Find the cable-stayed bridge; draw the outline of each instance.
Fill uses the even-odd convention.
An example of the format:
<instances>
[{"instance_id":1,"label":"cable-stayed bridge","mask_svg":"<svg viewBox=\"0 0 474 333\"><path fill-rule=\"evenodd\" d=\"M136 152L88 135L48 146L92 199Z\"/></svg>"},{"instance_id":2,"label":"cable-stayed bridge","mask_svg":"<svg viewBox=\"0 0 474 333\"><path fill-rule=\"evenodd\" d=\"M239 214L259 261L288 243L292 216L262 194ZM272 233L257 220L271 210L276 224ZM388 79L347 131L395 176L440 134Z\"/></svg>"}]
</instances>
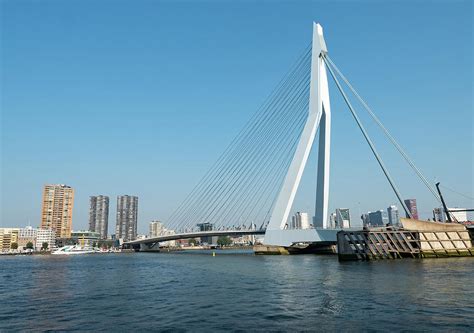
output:
<instances>
[{"instance_id":1,"label":"cable-stayed bridge","mask_svg":"<svg viewBox=\"0 0 474 333\"><path fill-rule=\"evenodd\" d=\"M327 71L329 72L397 198L407 215L411 216L400 193L338 79L344 82L438 201L439 196L411 160L329 57L321 26L314 23L312 42L303 52L267 99L209 170L172 214L166 223L166 228L174 231L174 235L134 241L128 244L155 246L159 241L215 235L264 234L264 244L288 247L297 243L336 242L336 234L340 229L328 229L331 115ZM315 214L309 227L302 229L291 228L288 220L298 188L317 134L318 138L318 154ZM197 225L210 225L212 230L196 231ZM237 226L251 225L247 230Z\"/></svg>"}]
</instances>

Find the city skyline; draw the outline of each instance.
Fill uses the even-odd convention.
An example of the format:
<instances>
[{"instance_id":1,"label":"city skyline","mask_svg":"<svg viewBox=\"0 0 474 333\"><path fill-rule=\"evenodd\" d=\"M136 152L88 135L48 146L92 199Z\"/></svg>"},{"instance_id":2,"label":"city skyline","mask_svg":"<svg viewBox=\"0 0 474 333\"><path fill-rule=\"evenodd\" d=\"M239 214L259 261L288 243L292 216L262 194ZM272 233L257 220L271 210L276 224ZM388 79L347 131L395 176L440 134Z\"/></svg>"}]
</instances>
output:
<instances>
[{"instance_id":1,"label":"city skyline","mask_svg":"<svg viewBox=\"0 0 474 333\"><path fill-rule=\"evenodd\" d=\"M395 14L386 22L376 17L365 17L368 21L354 39L351 33L358 20L348 16L349 9L345 9L347 23L342 27L341 19L330 13L334 6L321 4L305 13L303 4L286 12L284 23L278 24L269 19L258 21L258 30L242 25L245 11L237 5L233 11L219 7L209 15L207 24L200 24L201 11L195 18L186 12L188 22L197 28L193 32L172 21L179 14L172 4L146 5L133 9L138 13L145 13L147 5L163 11L149 15L153 20L133 21L137 29L136 35L119 29L119 20L107 19L111 27L96 28L99 37L88 41L80 38L88 31L77 31L74 21L68 22L64 7L59 5L49 10L37 7L42 18L63 17L67 32L53 31L47 23L21 11L21 5L9 3L10 15L2 22L9 51L2 51L5 56L5 94L2 106L2 210L0 226L40 225L41 186L46 183L69 183L76 191L73 224L75 230L88 229L88 197L94 193L134 193L140 198L139 233L146 233L148 222L157 218L164 222L259 106L309 40L312 20L321 21L330 37L329 53L355 82L366 98L432 183L437 179L447 186L472 196L472 159L458 164L456 173L451 172L452 164L448 159L439 159L439 152L445 150L460 157L472 154L472 122L458 120L472 118L472 83L465 68L472 67L472 48L466 35L468 20L461 7L427 6L413 5L413 12L429 11L430 15L412 15L401 26L397 20L405 14L394 3L387 7ZM348 207L353 214L386 207L396 202L390 190L335 93L330 92L334 110L333 151L330 187L330 212L337 207ZM405 198L416 198L421 217L428 218L437 204L421 184L414 186L408 167L390 156L388 146L381 148ZM314 180L306 175L293 210L314 213ZM75 123L66 137L42 130L54 118L60 126ZM444 127L456 128L456 136L448 137L425 131L420 135L412 135L419 128L441 129L440 118ZM47 162L38 147L51 140L56 140L55 154ZM470 201L446 191L448 206L470 207ZM98 41L109 35L110 29L118 29L125 35L102 46ZM181 56L183 49L170 43L176 38L190 37L186 57ZM91 24L99 23L106 8L98 4L97 11L86 19ZM109 126L105 132L98 132L99 126L88 122L92 113ZM44 56L58 53L66 63L57 68ZM130 82L141 85L137 90L112 74L118 68ZM72 44L68 52L54 47L55 38ZM442 70L447 84L436 85L440 69L449 65L450 71ZM272 6L271 12L278 16L285 11L285 4ZM89 59L77 59L81 49L92 49ZM249 20L255 23L259 12L268 7L258 5ZM452 53L466 55L453 64L447 61ZM193 98L192 105L177 97L185 92ZM39 87L42 78L50 78L51 88ZM40 25L45 31L31 32L29 24ZM125 51L120 46L121 37L131 42ZM121 151L130 151L131 159L123 162ZM120 18L127 9L120 5L115 10ZM430 97L445 94L450 98L435 101ZM130 126L135 131L127 136L121 132ZM182 74L192 70L200 80ZM237 17L236 22L226 22L231 13ZM62 72L74 76L76 81L68 81ZM25 91L31 102L18 98ZM95 92L101 87L107 87L100 97ZM31 50L43 51L35 59ZM78 6L79 13L85 12L88 6ZM370 10L375 13L381 8L374 5ZM116 95L121 95L124 99L119 104ZM124 179L119 178L125 173L132 175ZM159 43L150 43L155 36ZM35 65L44 61L44 68ZM110 217L117 213L111 208ZM440 39L445 47L439 49ZM203 68L196 68L196 60Z\"/></svg>"}]
</instances>

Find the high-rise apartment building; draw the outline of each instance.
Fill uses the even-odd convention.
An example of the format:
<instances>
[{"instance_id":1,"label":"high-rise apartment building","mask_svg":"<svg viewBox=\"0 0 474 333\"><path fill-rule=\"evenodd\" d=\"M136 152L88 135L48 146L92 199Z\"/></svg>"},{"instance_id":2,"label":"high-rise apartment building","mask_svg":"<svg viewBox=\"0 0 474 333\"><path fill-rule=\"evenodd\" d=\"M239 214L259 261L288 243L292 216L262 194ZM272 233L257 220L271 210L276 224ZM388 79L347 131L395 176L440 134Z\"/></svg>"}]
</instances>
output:
<instances>
[{"instance_id":1,"label":"high-rise apartment building","mask_svg":"<svg viewBox=\"0 0 474 333\"><path fill-rule=\"evenodd\" d=\"M370 226L383 226L387 225L389 221L387 212L386 212L382 210L378 210L380 211L373 212L369 212L369 220Z\"/></svg>"},{"instance_id":2,"label":"high-rise apartment building","mask_svg":"<svg viewBox=\"0 0 474 333\"><path fill-rule=\"evenodd\" d=\"M149 223L149 237L151 238L158 237L162 235L165 229L163 224L159 221L154 220Z\"/></svg>"},{"instance_id":3,"label":"high-rise apartment building","mask_svg":"<svg viewBox=\"0 0 474 333\"><path fill-rule=\"evenodd\" d=\"M410 212L414 220L415 219L419 219L417 207L416 199L407 199L403 201ZM405 217L410 218L407 213Z\"/></svg>"},{"instance_id":4,"label":"high-rise apartment building","mask_svg":"<svg viewBox=\"0 0 474 333\"><path fill-rule=\"evenodd\" d=\"M292 218L291 227L293 229L308 229L310 228L309 217L308 213L301 212L297 212Z\"/></svg>"},{"instance_id":5,"label":"high-rise apartment building","mask_svg":"<svg viewBox=\"0 0 474 333\"><path fill-rule=\"evenodd\" d=\"M331 213L329 216L329 226L327 227L332 228L334 228L332 229L336 228L337 224L336 226L336 213Z\"/></svg>"},{"instance_id":6,"label":"high-rise apartment building","mask_svg":"<svg viewBox=\"0 0 474 333\"><path fill-rule=\"evenodd\" d=\"M387 209L389 224L393 226L398 226L400 222L398 208L394 205L392 205L387 208Z\"/></svg>"},{"instance_id":7,"label":"high-rise apartment building","mask_svg":"<svg viewBox=\"0 0 474 333\"><path fill-rule=\"evenodd\" d=\"M91 231L99 233L101 239L107 239L108 227L109 203L109 196L98 195L100 196L91 196L90 199L89 229Z\"/></svg>"},{"instance_id":8,"label":"high-rise apartment building","mask_svg":"<svg viewBox=\"0 0 474 333\"><path fill-rule=\"evenodd\" d=\"M149 223L149 237L152 238L169 235L173 235L175 234L174 230L168 230L161 221L154 220ZM162 247L162 246L167 247L172 247L176 246L176 240L160 242L159 246ZM217 237L211 237L207 238L204 237L200 239L203 243L206 242L210 244L218 242L217 241ZM205 228L211 228L208 230L212 230L212 224L199 224L198 226ZM215 242L213 242L214 238L215 238Z\"/></svg>"},{"instance_id":9,"label":"high-rise apartment building","mask_svg":"<svg viewBox=\"0 0 474 333\"><path fill-rule=\"evenodd\" d=\"M362 223L364 227L370 226L370 221L369 214L362 214L361 217Z\"/></svg>"},{"instance_id":10,"label":"high-rise apartment building","mask_svg":"<svg viewBox=\"0 0 474 333\"><path fill-rule=\"evenodd\" d=\"M433 211L433 221L441 222L445 222L445 216L444 212L442 208L434 208Z\"/></svg>"},{"instance_id":11,"label":"high-rise apartment building","mask_svg":"<svg viewBox=\"0 0 474 333\"><path fill-rule=\"evenodd\" d=\"M210 231L214 230L214 224L206 222L205 223L201 223L197 224L197 226L199 229L199 231ZM214 244L218 243L217 242L217 237L209 236L203 236L205 237L200 237L201 241L201 243Z\"/></svg>"},{"instance_id":12,"label":"high-rise apartment building","mask_svg":"<svg viewBox=\"0 0 474 333\"><path fill-rule=\"evenodd\" d=\"M337 208L336 211L336 225L341 228L350 228L351 223L350 218L350 212L348 208Z\"/></svg>"},{"instance_id":13,"label":"high-rise apartment building","mask_svg":"<svg viewBox=\"0 0 474 333\"><path fill-rule=\"evenodd\" d=\"M115 237L124 241L128 241L135 240L137 235L137 227L138 205L138 196L133 196L125 195L123 196L117 196L116 231Z\"/></svg>"},{"instance_id":14,"label":"high-rise apartment building","mask_svg":"<svg viewBox=\"0 0 474 333\"><path fill-rule=\"evenodd\" d=\"M69 238L71 234L72 224L72 219L74 199L74 191L72 187L61 184L56 185L53 184L44 186L42 208L41 223L40 227L43 229L53 229L57 238Z\"/></svg>"}]
</instances>

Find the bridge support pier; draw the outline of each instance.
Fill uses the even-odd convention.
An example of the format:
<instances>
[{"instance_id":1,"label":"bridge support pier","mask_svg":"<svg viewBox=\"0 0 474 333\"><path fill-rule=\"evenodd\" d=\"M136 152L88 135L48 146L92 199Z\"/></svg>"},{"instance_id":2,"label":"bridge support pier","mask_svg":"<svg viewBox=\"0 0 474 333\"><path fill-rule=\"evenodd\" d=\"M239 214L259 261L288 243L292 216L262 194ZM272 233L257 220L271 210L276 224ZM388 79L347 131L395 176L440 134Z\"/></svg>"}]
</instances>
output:
<instances>
[{"instance_id":1,"label":"bridge support pier","mask_svg":"<svg viewBox=\"0 0 474 333\"><path fill-rule=\"evenodd\" d=\"M258 245L254 246L253 250L256 255L284 255L307 254L337 254L337 245L333 242L316 242L314 243L308 243L290 246L290 247L277 246L267 245Z\"/></svg>"},{"instance_id":2,"label":"bridge support pier","mask_svg":"<svg viewBox=\"0 0 474 333\"><path fill-rule=\"evenodd\" d=\"M159 242L154 242L156 243L140 243L139 246L139 251L142 252L160 252L159 246Z\"/></svg>"}]
</instances>

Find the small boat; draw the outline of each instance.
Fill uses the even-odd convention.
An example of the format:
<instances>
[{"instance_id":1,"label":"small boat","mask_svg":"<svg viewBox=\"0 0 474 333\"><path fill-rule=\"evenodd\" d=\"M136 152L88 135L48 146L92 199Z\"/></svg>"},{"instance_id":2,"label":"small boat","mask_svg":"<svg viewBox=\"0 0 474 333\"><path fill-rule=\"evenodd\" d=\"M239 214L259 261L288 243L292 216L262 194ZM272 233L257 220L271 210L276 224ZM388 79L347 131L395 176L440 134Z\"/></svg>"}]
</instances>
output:
<instances>
[{"instance_id":1,"label":"small boat","mask_svg":"<svg viewBox=\"0 0 474 333\"><path fill-rule=\"evenodd\" d=\"M78 245L68 245L70 246L65 246L53 251L52 254L57 255L75 255L86 254L90 254L98 252L97 250L91 247L85 247Z\"/></svg>"}]
</instances>

